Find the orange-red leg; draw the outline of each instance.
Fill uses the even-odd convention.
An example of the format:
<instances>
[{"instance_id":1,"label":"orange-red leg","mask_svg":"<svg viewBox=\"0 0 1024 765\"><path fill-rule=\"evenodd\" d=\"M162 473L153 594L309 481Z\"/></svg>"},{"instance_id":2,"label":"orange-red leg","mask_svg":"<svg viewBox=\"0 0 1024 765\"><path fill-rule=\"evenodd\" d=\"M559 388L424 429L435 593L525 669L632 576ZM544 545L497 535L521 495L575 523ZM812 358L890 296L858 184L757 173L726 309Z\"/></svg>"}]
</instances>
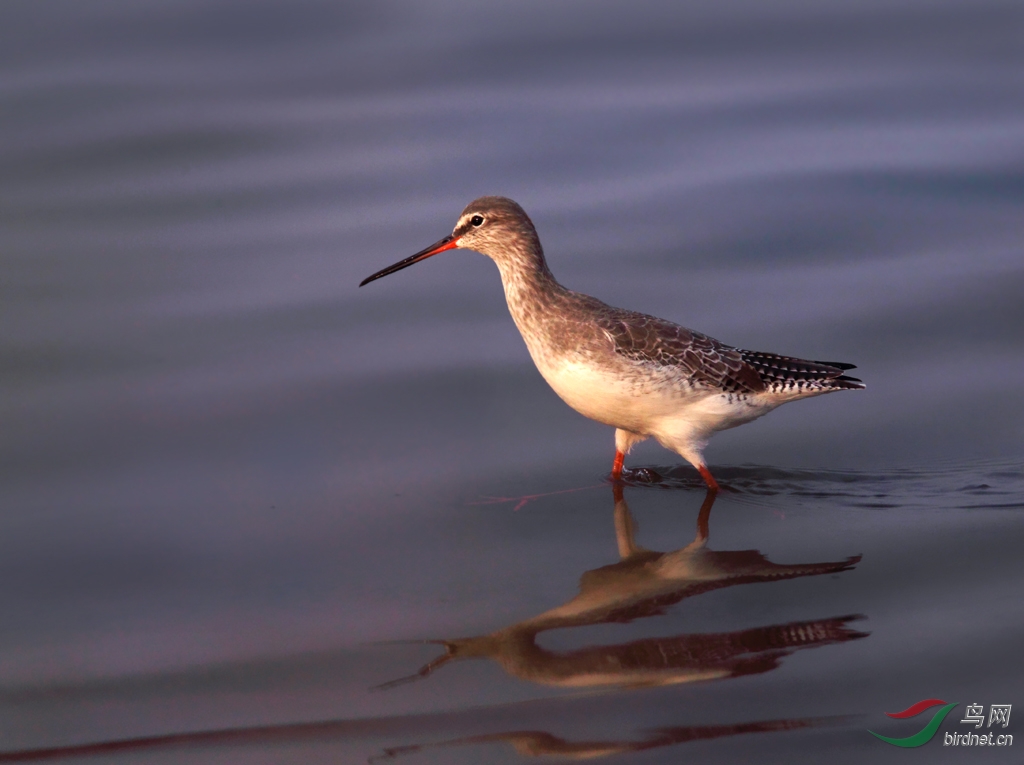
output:
<instances>
[{"instance_id":1,"label":"orange-red leg","mask_svg":"<svg viewBox=\"0 0 1024 765\"><path fill-rule=\"evenodd\" d=\"M720 489L718 484L706 466L702 465L697 468L705 481L710 491L716 492Z\"/></svg>"},{"instance_id":2,"label":"orange-red leg","mask_svg":"<svg viewBox=\"0 0 1024 765\"><path fill-rule=\"evenodd\" d=\"M620 451L616 451L612 473L612 478L616 480L620 479L623 467L625 454Z\"/></svg>"}]
</instances>

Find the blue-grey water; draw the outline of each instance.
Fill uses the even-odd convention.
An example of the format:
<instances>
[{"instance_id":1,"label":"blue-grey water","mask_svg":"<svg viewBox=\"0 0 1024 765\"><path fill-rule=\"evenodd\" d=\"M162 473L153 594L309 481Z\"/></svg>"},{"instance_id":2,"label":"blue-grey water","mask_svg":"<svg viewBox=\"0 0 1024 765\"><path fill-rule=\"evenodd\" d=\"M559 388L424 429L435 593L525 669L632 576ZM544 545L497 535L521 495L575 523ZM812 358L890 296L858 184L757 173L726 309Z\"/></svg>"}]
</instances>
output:
<instances>
[{"instance_id":1,"label":"blue-grey water","mask_svg":"<svg viewBox=\"0 0 1024 765\"><path fill-rule=\"evenodd\" d=\"M1017 1L529 2L7 2L0 6L0 761L148 763L502 763L590 758L605 762L1016 762L1024 742L1024 398L1024 10ZM626 464L655 469L662 481L611 487L612 431L568 409L539 377L507 313L496 269L485 257L457 250L358 290L360 279L448 234L464 204L483 193L513 196L533 216L555 275L569 287L696 328L737 347L855 363L868 389L799 402L713 440L706 456L725 489L709 509L695 472L657 445L641 444ZM928 697L959 704L922 749L895 748L867 732L908 738L930 717L886 718ZM1017 732L1017 745L975 753L942 744L944 734ZM1006 728L960 723L969 704L1017 704Z\"/></svg>"}]
</instances>

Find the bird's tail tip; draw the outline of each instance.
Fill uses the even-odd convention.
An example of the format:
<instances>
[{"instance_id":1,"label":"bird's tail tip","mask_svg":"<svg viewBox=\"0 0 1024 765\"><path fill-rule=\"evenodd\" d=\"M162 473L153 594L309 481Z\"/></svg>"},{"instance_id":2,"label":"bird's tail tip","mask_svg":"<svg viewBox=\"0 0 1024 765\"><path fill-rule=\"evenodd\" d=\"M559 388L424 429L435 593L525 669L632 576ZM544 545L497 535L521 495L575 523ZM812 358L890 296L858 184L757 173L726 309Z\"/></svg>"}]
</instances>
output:
<instances>
[{"instance_id":1,"label":"bird's tail tip","mask_svg":"<svg viewBox=\"0 0 1024 765\"><path fill-rule=\"evenodd\" d=\"M840 389L849 389L853 390L862 389L866 389L866 384L860 379L845 375L832 379L833 386Z\"/></svg>"}]
</instances>

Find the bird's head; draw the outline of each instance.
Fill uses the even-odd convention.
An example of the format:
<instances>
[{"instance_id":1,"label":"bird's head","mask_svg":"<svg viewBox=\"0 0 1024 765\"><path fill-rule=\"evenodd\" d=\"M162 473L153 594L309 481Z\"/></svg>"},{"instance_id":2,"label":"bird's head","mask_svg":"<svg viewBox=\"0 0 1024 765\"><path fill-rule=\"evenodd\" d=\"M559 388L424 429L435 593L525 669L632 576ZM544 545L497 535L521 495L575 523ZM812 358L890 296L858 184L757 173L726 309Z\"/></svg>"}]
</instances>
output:
<instances>
[{"instance_id":1,"label":"bird's head","mask_svg":"<svg viewBox=\"0 0 1024 765\"><path fill-rule=\"evenodd\" d=\"M486 196L473 201L462 212L451 234L417 253L375 273L362 281L360 286L405 268L441 252L456 248L471 249L486 255L496 261L501 266L504 262L523 255L534 256L543 264L541 248L534 226L524 210L514 200L497 196Z\"/></svg>"}]
</instances>

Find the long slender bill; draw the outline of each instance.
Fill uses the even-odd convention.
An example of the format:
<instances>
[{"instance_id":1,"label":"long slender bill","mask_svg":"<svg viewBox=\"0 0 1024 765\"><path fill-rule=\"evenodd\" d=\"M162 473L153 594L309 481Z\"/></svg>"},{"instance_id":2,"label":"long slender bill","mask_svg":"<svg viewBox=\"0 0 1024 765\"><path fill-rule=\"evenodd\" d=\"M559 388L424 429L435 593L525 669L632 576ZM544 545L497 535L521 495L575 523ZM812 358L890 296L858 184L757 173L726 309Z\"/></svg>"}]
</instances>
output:
<instances>
[{"instance_id":1,"label":"long slender bill","mask_svg":"<svg viewBox=\"0 0 1024 765\"><path fill-rule=\"evenodd\" d=\"M361 287L375 280L403 269L416 263L446 250L458 247L458 240L453 235L449 235L434 244L407 258L377 272L363 280L359 286Z\"/></svg>"}]
</instances>

